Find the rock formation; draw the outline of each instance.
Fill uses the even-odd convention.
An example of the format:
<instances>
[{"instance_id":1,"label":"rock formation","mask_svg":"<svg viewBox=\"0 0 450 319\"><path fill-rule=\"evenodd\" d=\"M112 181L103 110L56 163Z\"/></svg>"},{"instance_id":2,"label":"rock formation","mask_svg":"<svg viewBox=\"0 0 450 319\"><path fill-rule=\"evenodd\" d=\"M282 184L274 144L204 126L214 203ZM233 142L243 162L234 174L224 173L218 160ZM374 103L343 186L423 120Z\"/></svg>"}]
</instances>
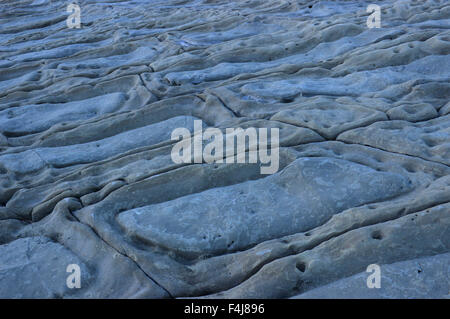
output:
<instances>
[{"instance_id":1,"label":"rock formation","mask_svg":"<svg viewBox=\"0 0 450 319\"><path fill-rule=\"evenodd\" d=\"M441 0L372 1L380 7L380 27L368 27L370 1L347 1L260 0L238 1L201 0L127 1L78 0L81 27L69 27L66 2L53 0L0 0L0 298L338 298L441 298L450 296L450 279L450 4ZM171 157L173 129L183 127L192 132L195 119L212 128L279 128L279 171L270 175L261 174L260 163L174 163ZM381 288L370 288L366 282L368 265L380 266ZM68 265L78 265L81 287L70 286Z\"/></svg>"}]
</instances>

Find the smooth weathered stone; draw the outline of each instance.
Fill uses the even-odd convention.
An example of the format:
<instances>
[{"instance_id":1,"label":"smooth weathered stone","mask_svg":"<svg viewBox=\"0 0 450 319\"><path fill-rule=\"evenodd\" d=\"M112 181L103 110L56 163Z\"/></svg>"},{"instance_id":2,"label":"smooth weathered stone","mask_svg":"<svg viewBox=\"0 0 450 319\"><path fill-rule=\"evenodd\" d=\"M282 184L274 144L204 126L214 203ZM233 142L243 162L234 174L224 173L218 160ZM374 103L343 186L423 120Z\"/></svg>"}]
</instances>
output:
<instances>
[{"instance_id":1,"label":"smooth weathered stone","mask_svg":"<svg viewBox=\"0 0 450 319\"><path fill-rule=\"evenodd\" d=\"M347 142L351 141L385 150L414 156L449 165L450 163L450 116L446 115L438 118L423 122L413 124L405 121L388 121L375 123L367 127L350 130L339 135L337 140Z\"/></svg>"},{"instance_id":2,"label":"smooth weathered stone","mask_svg":"<svg viewBox=\"0 0 450 319\"><path fill-rule=\"evenodd\" d=\"M317 131L327 138L333 139L340 133L356 127L365 126L377 121L382 121L386 120L386 115L378 111L370 110L366 108L355 105L344 105L331 102L328 102L317 105L295 109L282 111L274 115L271 119L296 125L305 127L309 127Z\"/></svg>"},{"instance_id":3,"label":"smooth weathered stone","mask_svg":"<svg viewBox=\"0 0 450 319\"><path fill-rule=\"evenodd\" d=\"M223 253L227 251L240 250L263 241L311 229L320 225L333 215L348 208L386 199L386 195L396 196L408 190L408 179L400 175L377 172L369 168L345 161L322 158L300 158L279 173L260 180L237 185L222 189L218 188L180 198L166 203L134 209L120 214L117 220L129 236L137 237L150 244L159 245L185 255L214 254Z\"/></svg>"},{"instance_id":4,"label":"smooth weathered stone","mask_svg":"<svg viewBox=\"0 0 450 319\"><path fill-rule=\"evenodd\" d=\"M43 131L49 128L53 125L65 121L76 121L86 119L107 113L116 112L125 101L127 97L124 93L115 93L89 99L62 104L30 105L0 112L0 121L2 121L2 132L11 135L21 135L39 132Z\"/></svg>"},{"instance_id":5,"label":"smooth weathered stone","mask_svg":"<svg viewBox=\"0 0 450 319\"><path fill-rule=\"evenodd\" d=\"M130 150L160 143L170 140L170 132L179 127L184 127L193 132L193 123L195 119L191 117L178 117L163 122L132 130L98 141L81 144L51 148L39 148L16 154L8 154L0 156L0 162L6 170L16 173L26 174L43 168L47 165L62 167L85 163L96 162ZM162 130L163 127L168 129L168 131Z\"/></svg>"},{"instance_id":6,"label":"smooth weathered stone","mask_svg":"<svg viewBox=\"0 0 450 319\"><path fill-rule=\"evenodd\" d=\"M357 299L368 298L373 299L377 298L390 299L408 298L433 299L449 298L450 286L450 253L404 261L386 265L380 265L380 288L369 288L367 285L367 278L374 272L364 272L312 290L294 297L300 299L309 298L320 299L325 298L348 299L353 298Z\"/></svg>"},{"instance_id":7,"label":"smooth weathered stone","mask_svg":"<svg viewBox=\"0 0 450 319\"><path fill-rule=\"evenodd\" d=\"M131 258L120 253L106 243L100 238L87 226L75 220L71 212L80 208L80 202L74 198L66 198L60 201L51 214L39 221L21 229L19 236L34 238L45 232L50 238L57 238L60 249L71 253L72 260L76 257L79 265L82 269L83 281L80 289L72 289L68 292L64 290L59 297L68 298L72 297L77 298L166 298L171 295L156 283L150 276L142 271ZM44 250L42 258L48 259L48 263L60 254L53 251ZM42 270L52 274L58 265L48 265L41 263ZM36 297L41 298L47 298L52 297L38 291ZM36 276L36 280L40 280L40 276ZM54 283L59 286L59 282Z\"/></svg>"},{"instance_id":8,"label":"smooth weathered stone","mask_svg":"<svg viewBox=\"0 0 450 319\"><path fill-rule=\"evenodd\" d=\"M449 252L450 240L449 228L450 218L449 211L450 207L448 203L390 221L353 230L327 240L314 247L299 254L280 258L263 266L260 271L241 284L224 292L207 296L214 298L250 298L254 297L275 298L290 297L317 287L363 271L371 264L388 264L404 260Z\"/></svg>"},{"instance_id":9,"label":"smooth weathered stone","mask_svg":"<svg viewBox=\"0 0 450 319\"><path fill-rule=\"evenodd\" d=\"M366 297L413 298L422 296L445 297L443 262L450 251L448 229L450 173L449 135L450 47L448 28L450 5L444 1L376 1L381 10L381 27L369 28L367 8L372 1L227 1L207 0L125 1L105 3L97 0L80 1L81 26L69 29L67 3L44 0L1 1L0 12L0 222L0 297L83 298L249 297L254 298L291 297L311 293L325 297L340 296L333 284L353 287L370 262L387 268L395 286ZM228 128L279 129L279 170L271 176L261 174L262 163L176 163L171 159L173 129L185 127L191 132L194 119L223 132ZM59 284L68 274L62 266L73 259L82 267L82 289L72 291ZM398 272L398 262L413 266L419 258L428 266L420 273Z\"/></svg>"},{"instance_id":10,"label":"smooth weathered stone","mask_svg":"<svg viewBox=\"0 0 450 319\"><path fill-rule=\"evenodd\" d=\"M450 113L450 102L449 102L439 110L439 114L442 115L446 115Z\"/></svg>"},{"instance_id":11,"label":"smooth weathered stone","mask_svg":"<svg viewBox=\"0 0 450 319\"><path fill-rule=\"evenodd\" d=\"M31 237L16 240L7 244L0 246L0 252L1 256L0 265L0 298L59 298L65 295L71 296L75 290L69 288L66 283L67 277L71 274L65 271L70 264L77 264L80 268L80 274L81 282L84 286L91 280L92 275L86 265L80 261L78 257L58 243L52 242L49 238L43 237Z\"/></svg>"},{"instance_id":12,"label":"smooth weathered stone","mask_svg":"<svg viewBox=\"0 0 450 319\"><path fill-rule=\"evenodd\" d=\"M391 120L405 120L411 122L415 122L427 120L434 118L438 116L438 114L435 108L429 104L406 104L398 106L389 110L387 114Z\"/></svg>"}]
</instances>

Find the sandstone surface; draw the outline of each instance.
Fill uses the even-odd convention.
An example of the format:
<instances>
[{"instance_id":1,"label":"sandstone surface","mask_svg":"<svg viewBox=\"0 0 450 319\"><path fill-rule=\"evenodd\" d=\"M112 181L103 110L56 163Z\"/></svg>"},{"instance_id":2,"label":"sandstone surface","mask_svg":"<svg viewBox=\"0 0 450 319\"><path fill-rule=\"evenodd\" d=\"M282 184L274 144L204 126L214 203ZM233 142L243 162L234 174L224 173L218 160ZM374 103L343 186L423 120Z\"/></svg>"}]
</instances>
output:
<instances>
[{"instance_id":1,"label":"sandstone surface","mask_svg":"<svg viewBox=\"0 0 450 319\"><path fill-rule=\"evenodd\" d=\"M364 1L274 0L224 1L214 0L79 0L81 28L68 28L67 2L48 0L0 1L0 298L444 298L450 292L450 2L439 0ZM171 154L174 144L170 134L177 128L185 128L194 135L194 122L200 120L207 128L279 128L279 168L274 174L261 174L261 163L174 163ZM367 6L373 2L381 7L381 28L369 28ZM366 286L368 265L381 266L381 289ZM67 287L68 264L80 265L81 288Z\"/></svg>"}]
</instances>

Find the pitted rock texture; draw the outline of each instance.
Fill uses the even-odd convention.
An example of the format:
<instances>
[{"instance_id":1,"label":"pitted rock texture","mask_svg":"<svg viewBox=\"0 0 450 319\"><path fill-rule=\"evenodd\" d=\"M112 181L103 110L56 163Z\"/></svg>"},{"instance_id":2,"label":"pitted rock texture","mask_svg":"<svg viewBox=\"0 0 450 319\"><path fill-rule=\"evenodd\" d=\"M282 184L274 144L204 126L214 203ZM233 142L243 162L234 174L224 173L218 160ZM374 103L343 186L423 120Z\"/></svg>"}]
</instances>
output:
<instances>
[{"instance_id":1,"label":"pitted rock texture","mask_svg":"<svg viewBox=\"0 0 450 319\"><path fill-rule=\"evenodd\" d=\"M450 4L441 0L363 1L337 1L265 0L235 1L202 0L126 1L80 0L81 28L67 28L67 2L47 0L0 1L0 298L343 298L443 298L449 295L450 211ZM192 135L196 119L209 128L279 128L279 170L271 175L261 174L261 163L176 163L171 159L173 129L186 128ZM368 289L366 268L373 263L381 267L381 289ZM381 7L381 28L367 28L367 6L373 2ZM80 265L81 289L67 287L69 264Z\"/></svg>"},{"instance_id":2,"label":"pitted rock texture","mask_svg":"<svg viewBox=\"0 0 450 319\"><path fill-rule=\"evenodd\" d=\"M320 299L325 298L329 299L334 298L354 298L359 299L363 298L367 299L384 298L419 298L423 299L438 298L450 298L449 291L449 284L445 281L436 281L435 277L446 278L450 277L450 253L399 262L392 264L385 265L382 270L383 274L383 285L380 280L380 288L372 289L367 289L367 280L368 276L367 272L357 274L350 277L341 279L328 285L323 286L294 297L293 298L305 299L309 298Z\"/></svg>"}]
</instances>

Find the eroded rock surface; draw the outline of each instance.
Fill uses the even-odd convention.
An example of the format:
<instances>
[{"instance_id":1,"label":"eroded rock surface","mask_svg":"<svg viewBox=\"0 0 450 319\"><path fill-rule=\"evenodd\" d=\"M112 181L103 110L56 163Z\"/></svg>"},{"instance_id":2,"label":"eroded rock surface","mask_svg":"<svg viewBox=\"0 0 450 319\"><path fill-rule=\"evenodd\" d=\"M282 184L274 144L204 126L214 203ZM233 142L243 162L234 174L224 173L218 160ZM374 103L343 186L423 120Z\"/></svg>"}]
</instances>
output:
<instances>
[{"instance_id":1,"label":"eroded rock surface","mask_svg":"<svg viewBox=\"0 0 450 319\"><path fill-rule=\"evenodd\" d=\"M369 289L363 284L367 282L368 273L364 272L345 278L294 297L295 298L336 298L340 299L345 298L354 298L358 299L365 298L419 298L423 299L438 298L449 298L449 284L448 279L450 275L450 256L449 253L398 262L393 264L384 265L382 269L383 273L383 282L378 289Z\"/></svg>"},{"instance_id":2,"label":"eroded rock surface","mask_svg":"<svg viewBox=\"0 0 450 319\"><path fill-rule=\"evenodd\" d=\"M376 1L381 9L381 28L367 27L369 1L277 1L271 0L231 1L206 0L186 1L80 1L81 27L72 29L67 26L67 3L48 0L0 1L0 268L0 298L179 298L184 297L223 298L444 298L449 291L450 217L450 6L445 0ZM279 128L279 170L269 176L261 173L261 163L176 163L171 159L173 129L184 128L194 134L194 121L201 120L206 128ZM370 289L366 284L368 265L377 263L381 270L381 288ZM67 265L78 264L81 272L81 289L67 287Z\"/></svg>"}]
</instances>

